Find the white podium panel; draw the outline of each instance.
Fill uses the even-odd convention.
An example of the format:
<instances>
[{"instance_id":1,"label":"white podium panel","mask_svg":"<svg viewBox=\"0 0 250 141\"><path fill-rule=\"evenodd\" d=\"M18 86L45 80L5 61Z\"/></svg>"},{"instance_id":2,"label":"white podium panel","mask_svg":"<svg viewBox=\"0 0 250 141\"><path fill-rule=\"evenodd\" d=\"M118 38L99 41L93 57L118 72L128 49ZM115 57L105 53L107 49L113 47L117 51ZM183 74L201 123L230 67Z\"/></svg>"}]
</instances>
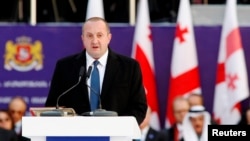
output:
<instances>
[{"instance_id":1,"label":"white podium panel","mask_svg":"<svg viewBox=\"0 0 250 141\"><path fill-rule=\"evenodd\" d=\"M68 136L97 137L110 137L110 141L130 141L133 139L141 139L141 132L135 118L133 117L125 117L121 116L115 117L93 117L74 116L70 117L22 117L22 135L32 139L30 141L45 141L48 136L58 137L62 136L63 137Z\"/></svg>"}]
</instances>

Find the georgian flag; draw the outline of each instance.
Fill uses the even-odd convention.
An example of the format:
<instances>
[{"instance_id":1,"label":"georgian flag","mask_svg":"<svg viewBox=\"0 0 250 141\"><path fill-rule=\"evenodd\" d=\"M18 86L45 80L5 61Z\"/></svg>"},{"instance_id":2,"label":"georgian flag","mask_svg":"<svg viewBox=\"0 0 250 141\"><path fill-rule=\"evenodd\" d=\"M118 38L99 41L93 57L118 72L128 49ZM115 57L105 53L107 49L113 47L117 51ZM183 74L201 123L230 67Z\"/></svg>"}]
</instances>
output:
<instances>
[{"instance_id":1,"label":"georgian flag","mask_svg":"<svg viewBox=\"0 0 250 141\"><path fill-rule=\"evenodd\" d=\"M191 93L201 93L200 86L200 80L198 66L196 47L193 28L190 6L189 0L181 0L180 2L177 20L175 35L174 43L173 48L171 64L169 93L168 94L166 109L166 118L165 127L169 129L175 121L172 108L173 100L178 96L185 96Z\"/></svg>"},{"instance_id":2,"label":"georgian flag","mask_svg":"<svg viewBox=\"0 0 250 141\"><path fill-rule=\"evenodd\" d=\"M248 78L247 74L243 48L242 46L240 32L237 21L236 0L227 0L224 22L223 24L220 45L219 50L219 54L217 70L217 74L215 91L213 111L213 115L215 120L220 124L236 124L241 120L240 103L241 101L249 97Z\"/></svg>"},{"instance_id":3,"label":"georgian flag","mask_svg":"<svg viewBox=\"0 0 250 141\"><path fill-rule=\"evenodd\" d=\"M160 127L159 112L157 96L156 83L155 76L154 59L153 54L152 39L152 35L150 25L150 21L148 5L148 1L146 0L140 0L138 4L138 11L136 24L135 29L133 45L132 56L134 58L138 61L142 70L144 88L145 88L147 100L148 104L152 111L150 119L150 126L159 131Z\"/></svg>"}]
</instances>

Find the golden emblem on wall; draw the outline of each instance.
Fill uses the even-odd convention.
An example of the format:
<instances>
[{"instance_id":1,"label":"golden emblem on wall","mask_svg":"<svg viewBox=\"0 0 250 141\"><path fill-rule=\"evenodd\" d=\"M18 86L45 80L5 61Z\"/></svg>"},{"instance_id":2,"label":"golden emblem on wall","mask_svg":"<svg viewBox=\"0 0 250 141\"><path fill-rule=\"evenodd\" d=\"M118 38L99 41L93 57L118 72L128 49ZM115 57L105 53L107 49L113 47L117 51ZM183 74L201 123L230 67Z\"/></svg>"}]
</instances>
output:
<instances>
[{"instance_id":1,"label":"golden emblem on wall","mask_svg":"<svg viewBox=\"0 0 250 141\"><path fill-rule=\"evenodd\" d=\"M43 60L42 45L41 41L35 41L34 43L30 42L32 41L30 37L25 36L21 36L16 38L16 43L10 40L6 42L4 58L4 68L9 71L14 69L15 70L23 72L29 71L34 69L35 70L37 71L42 69L43 67Z\"/></svg>"}]
</instances>

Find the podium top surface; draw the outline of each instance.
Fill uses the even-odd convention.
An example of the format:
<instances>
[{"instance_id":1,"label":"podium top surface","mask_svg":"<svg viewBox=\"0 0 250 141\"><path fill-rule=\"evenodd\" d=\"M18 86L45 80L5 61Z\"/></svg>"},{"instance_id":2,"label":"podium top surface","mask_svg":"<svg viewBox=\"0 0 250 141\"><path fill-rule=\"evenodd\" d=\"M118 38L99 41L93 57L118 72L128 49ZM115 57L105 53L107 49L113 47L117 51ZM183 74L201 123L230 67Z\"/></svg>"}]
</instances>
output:
<instances>
[{"instance_id":1,"label":"podium top surface","mask_svg":"<svg viewBox=\"0 0 250 141\"><path fill-rule=\"evenodd\" d=\"M35 136L111 136L130 137L134 139L137 139L141 137L141 132L135 118L130 116L106 117L90 117L76 116L71 117L22 117L22 135L30 137Z\"/></svg>"}]
</instances>

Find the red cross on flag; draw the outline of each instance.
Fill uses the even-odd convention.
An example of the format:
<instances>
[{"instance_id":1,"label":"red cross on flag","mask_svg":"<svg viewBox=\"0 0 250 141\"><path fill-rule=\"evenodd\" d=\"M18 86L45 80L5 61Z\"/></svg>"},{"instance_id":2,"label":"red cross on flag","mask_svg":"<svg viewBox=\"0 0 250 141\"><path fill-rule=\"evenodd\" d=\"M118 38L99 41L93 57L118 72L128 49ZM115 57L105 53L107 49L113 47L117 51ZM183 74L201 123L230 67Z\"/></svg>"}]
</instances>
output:
<instances>
[{"instance_id":1,"label":"red cross on flag","mask_svg":"<svg viewBox=\"0 0 250 141\"><path fill-rule=\"evenodd\" d=\"M140 0L138 4L138 11L136 24L135 29L133 45L132 57L136 59L139 63L142 70L144 88L145 88L147 100L148 105L151 109L150 123L151 127L159 131L160 127L159 112L156 87L155 73L154 60L153 54L152 35L150 25L150 21L148 5L148 1L146 0Z\"/></svg>"},{"instance_id":2,"label":"red cross on flag","mask_svg":"<svg viewBox=\"0 0 250 141\"><path fill-rule=\"evenodd\" d=\"M180 96L184 96L191 93L201 93L200 84L197 56L196 47L193 28L189 0L181 0L180 2L177 20L175 37L174 42L172 55L171 66L170 82L166 108L166 120L165 124L166 128L170 128L175 121L173 115L172 104L175 97Z\"/></svg>"},{"instance_id":3,"label":"red cross on flag","mask_svg":"<svg viewBox=\"0 0 250 141\"><path fill-rule=\"evenodd\" d=\"M236 8L236 0L228 0L226 5L224 21L222 29L221 39L220 43L216 82L214 101L213 112L214 119L220 124L237 124L241 118L240 106L240 102L245 99L249 96L248 81L246 66L243 49L241 41L240 31L238 26Z\"/></svg>"}]
</instances>

